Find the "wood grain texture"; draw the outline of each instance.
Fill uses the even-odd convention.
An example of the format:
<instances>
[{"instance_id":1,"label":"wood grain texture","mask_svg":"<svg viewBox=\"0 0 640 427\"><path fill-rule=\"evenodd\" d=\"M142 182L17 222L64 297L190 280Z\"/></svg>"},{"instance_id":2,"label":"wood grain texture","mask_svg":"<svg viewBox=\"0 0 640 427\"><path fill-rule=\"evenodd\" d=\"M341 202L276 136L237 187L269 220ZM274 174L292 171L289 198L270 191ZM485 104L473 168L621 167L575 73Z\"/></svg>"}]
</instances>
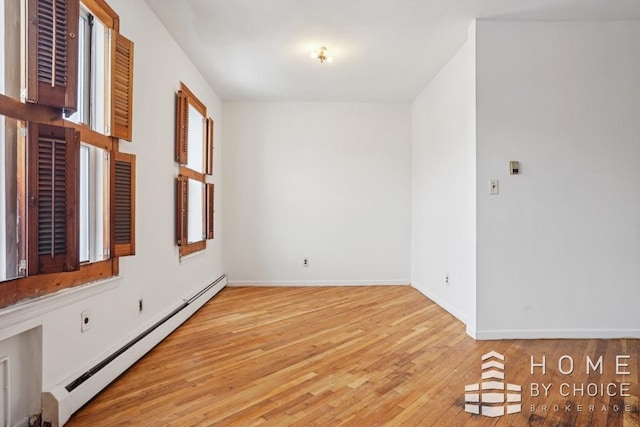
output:
<instances>
[{"instance_id":1,"label":"wood grain texture","mask_svg":"<svg viewBox=\"0 0 640 427\"><path fill-rule=\"evenodd\" d=\"M119 258L112 258L108 260L82 265L78 271L44 274L20 278L0 283L0 309L4 308L22 301L39 297L68 288L79 286L91 282L109 278L118 275L119 267Z\"/></svg>"},{"instance_id":2,"label":"wood grain texture","mask_svg":"<svg viewBox=\"0 0 640 427\"><path fill-rule=\"evenodd\" d=\"M259 424L281 426L464 426L638 426L638 340L527 340L475 341L465 334L464 325L412 288L404 286L375 287L348 287L226 288L182 326L74 416L67 426L251 426ZM481 381L481 355L493 350L505 355L506 382L523 385L523 411L494 419L464 412L464 386ZM559 387L561 383L630 383L630 397L530 397L530 383L543 381ZM568 377L558 372L557 359L568 354L575 360L575 373ZM603 375L583 372L586 355L595 359L603 355ZM547 359L547 375L530 375L530 355L539 362L544 354ZM632 375L615 375L615 356L621 354L630 355L627 369ZM530 405L538 405L532 413ZM623 408L614 412L615 405Z\"/></svg>"},{"instance_id":3,"label":"wood grain texture","mask_svg":"<svg viewBox=\"0 0 640 427\"><path fill-rule=\"evenodd\" d=\"M136 198L135 194L136 184L136 159L135 155L126 153L114 152L111 157L110 170L111 187L110 198L110 214L111 234L110 239L112 256L117 257L135 255L135 223L136 213L135 204Z\"/></svg>"},{"instance_id":4,"label":"wood grain texture","mask_svg":"<svg viewBox=\"0 0 640 427\"><path fill-rule=\"evenodd\" d=\"M29 103L23 103L16 99L14 99L3 94L0 94L0 115L23 121L34 121L47 124L51 124L62 125L63 121L62 116L62 111L59 109L42 105Z\"/></svg>"},{"instance_id":5,"label":"wood grain texture","mask_svg":"<svg viewBox=\"0 0 640 427\"><path fill-rule=\"evenodd\" d=\"M134 43L114 30L110 30L111 40L111 136L132 142L133 109L134 55Z\"/></svg>"}]
</instances>

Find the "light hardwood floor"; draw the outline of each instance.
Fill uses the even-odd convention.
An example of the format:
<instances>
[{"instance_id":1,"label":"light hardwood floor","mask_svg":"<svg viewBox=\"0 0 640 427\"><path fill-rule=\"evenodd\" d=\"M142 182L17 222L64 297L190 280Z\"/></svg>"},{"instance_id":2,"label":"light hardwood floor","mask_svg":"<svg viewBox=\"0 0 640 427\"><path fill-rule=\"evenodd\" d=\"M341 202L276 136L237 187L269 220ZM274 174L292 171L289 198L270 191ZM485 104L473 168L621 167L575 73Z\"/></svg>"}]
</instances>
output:
<instances>
[{"instance_id":1,"label":"light hardwood floor","mask_svg":"<svg viewBox=\"0 0 640 427\"><path fill-rule=\"evenodd\" d=\"M71 418L67 426L247 426L256 425L293 426L463 426L639 426L639 340L529 340L475 341L465 334L464 325L412 288L405 286L349 287L226 288L156 348ZM465 413L465 385L481 382L481 356L493 350L505 356L505 382L522 385L522 412L495 418ZM630 383L628 397L614 396L586 396L591 383L619 389L621 383ZM574 373L565 376L558 371L558 359L565 355L573 357ZM531 397L531 383L552 383L548 397ZM587 355L594 363L603 355L603 373L586 374ZM546 356L546 375L539 368L531 375L531 355L537 364ZM563 383L568 383L569 397L559 395ZM620 358L618 370L631 375L616 374L616 359L619 355L631 358ZM563 370L568 371L570 359L564 358ZM585 397L578 391L583 383Z\"/></svg>"}]
</instances>

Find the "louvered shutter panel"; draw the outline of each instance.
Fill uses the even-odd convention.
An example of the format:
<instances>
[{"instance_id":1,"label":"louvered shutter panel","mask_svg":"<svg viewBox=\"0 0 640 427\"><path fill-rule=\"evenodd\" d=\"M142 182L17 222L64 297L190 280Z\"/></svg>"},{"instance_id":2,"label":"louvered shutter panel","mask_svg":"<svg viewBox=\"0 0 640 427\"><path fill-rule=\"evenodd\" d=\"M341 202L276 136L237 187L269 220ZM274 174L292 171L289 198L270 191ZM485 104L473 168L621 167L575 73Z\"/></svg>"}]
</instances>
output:
<instances>
[{"instance_id":1,"label":"louvered shutter panel","mask_svg":"<svg viewBox=\"0 0 640 427\"><path fill-rule=\"evenodd\" d=\"M176 161L180 164L187 164L188 156L188 139L189 117L189 99L187 94L182 91L179 91L176 99Z\"/></svg>"},{"instance_id":2,"label":"louvered shutter panel","mask_svg":"<svg viewBox=\"0 0 640 427\"><path fill-rule=\"evenodd\" d=\"M31 123L28 128L29 137L28 146L28 270L29 275L79 270L78 238L79 226L77 219L78 207L79 134L74 129Z\"/></svg>"},{"instance_id":3,"label":"louvered shutter panel","mask_svg":"<svg viewBox=\"0 0 640 427\"><path fill-rule=\"evenodd\" d=\"M209 175L213 175L213 163L214 159L213 155L214 149L214 122L212 118L207 118L206 122L207 130L205 164L205 173Z\"/></svg>"},{"instance_id":4,"label":"louvered shutter panel","mask_svg":"<svg viewBox=\"0 0 640 427\"><path fill-rule=\"evenodd\" d=\"M132 42L115 31L111 31L111 61L112 65L111 74L111 136L131 141L132 139L132 121L133 81L134 46Z\"/></svg>"},{"instance_id":5,"label":"louvered shutter panel","mask_svg":"<svg viewBox=\"0 0 640 427\"><path fill-rule=\"evenodd\" d=\"M27 20L28 24L27 37L27 91L26 98L29 102L66 109L70 111L75 111L77 103L78 44L79 6L79 0L27 0Z\"/></svg>"},{"instance_id":6,"label":"louvered shutter panel","mask_svg":"<svg viewBox=\"0 0 640 427\"><path fill-rule=\"evenodd\" d=\"M207 239L214 239L214 184L206 184L206 233Z\"/></svg>"},{"instance_id":7,"label":"louvered shutter panel","mask_svg":"<svg viewBox=\"0 0 640 427\"><path fill-rule=\"evenodd\" d=\"M112 209L111 213L112 217L111 222L111 252L113 257L117 257L131 255L135 255L135 156L130 154L116 152L112 154L111 163L111 186L112 190L111 195L112 199L111 204Z\"/></svg>"},{"instance_id":8,"label":"louvered shutter panel","mask_svg":"<svg viewBox=\"0 0 640 427\"><path fill-rule=\"evenodd\" d=\"M188 178L181 175L177 179L177 244L180 246L187 246L188 238Z\"/></svg>"}]
</instances>

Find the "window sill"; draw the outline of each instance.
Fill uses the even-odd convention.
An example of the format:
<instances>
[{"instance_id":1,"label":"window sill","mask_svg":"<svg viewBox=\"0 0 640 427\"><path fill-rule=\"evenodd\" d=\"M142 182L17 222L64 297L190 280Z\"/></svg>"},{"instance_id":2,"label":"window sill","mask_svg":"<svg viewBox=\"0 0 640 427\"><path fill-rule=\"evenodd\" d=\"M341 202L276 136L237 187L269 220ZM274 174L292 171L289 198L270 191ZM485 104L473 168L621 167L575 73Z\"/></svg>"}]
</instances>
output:
<instances>
[{"instance_id":1,"label":"window sill","mask_svg":"<svg viewBox=\"0 0 640 427\"><path fill-rule=\"evenodd\" d=\"M192 259L196 258L206 253L206 246L205 248L199 249L195 251L192 251L183 255L181 254L179 258L180 263L187 262Z\"/></svg>"},{"instance_id":2,"label":"window sill","mask_svg":"<svg viewBox=\"0 0 640 427\"><path fill-rule=\"evenodd\" d=\"M2 313L2 309L17 304L38 298L50 293L58 292L65 289L73 288L93 282L105 280L118 275L118 258L113 258L109 260L82 265L78 271L37 275L16 279L9 281L0 283L0 313Z\"/></svg>"},{"instance_id":3,"label":"window sill","mask_svg":"<svg viewBox=\"0 0 640 427\"><path fill-rule=\"evenodd\" d=\"M180 258L181 260L188 256L190 256L200 252L204 252L206 248L206 240L201 240L203 241L194 242L180 247Z\"/></svg>"}]
</instances>

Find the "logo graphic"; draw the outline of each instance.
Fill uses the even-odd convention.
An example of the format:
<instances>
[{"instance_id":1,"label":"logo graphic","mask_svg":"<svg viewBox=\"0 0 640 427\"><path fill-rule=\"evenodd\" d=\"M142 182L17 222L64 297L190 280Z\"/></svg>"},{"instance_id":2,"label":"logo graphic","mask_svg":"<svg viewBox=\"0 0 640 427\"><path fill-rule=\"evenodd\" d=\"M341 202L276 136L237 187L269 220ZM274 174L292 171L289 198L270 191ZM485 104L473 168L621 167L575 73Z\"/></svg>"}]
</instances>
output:
<instances>
[{"instance_id":1,"label":"logo graphic","mask_svg":"<svg viewBox=\"0 0 640 427\"><path fill-rule=\"evenodd\" d=\"M490 417L494 417L521 412L521 396L522 386L509 383L505 384L504 365L504 356L494 351L492 351L482 356L482 382L478 384L465 385L465 411L471 413Z\"/></svg>"}]
</instances>

